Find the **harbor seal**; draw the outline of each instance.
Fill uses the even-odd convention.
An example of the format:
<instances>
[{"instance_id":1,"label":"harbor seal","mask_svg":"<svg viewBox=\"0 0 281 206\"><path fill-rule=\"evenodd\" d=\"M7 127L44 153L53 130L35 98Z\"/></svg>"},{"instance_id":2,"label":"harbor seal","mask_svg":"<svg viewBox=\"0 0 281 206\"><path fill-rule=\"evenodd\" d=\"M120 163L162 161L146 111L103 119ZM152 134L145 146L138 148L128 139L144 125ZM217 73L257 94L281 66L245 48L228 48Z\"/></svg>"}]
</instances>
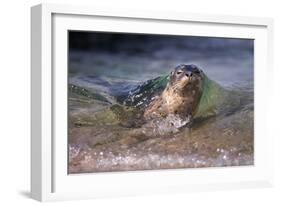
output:
<instances>
[{"instance_id":1,"label":"harbor seal","mask_svg":"<svg viewBox=\"0 0 281 206\"><path fill-rule=\"evenodd\" d=\"M178 116L183 119L188 118L192 118L196 112L203 92L204 74L202 70L195 65L187 65L183 64L178 66L171 72L169 76L169 80L163 92L152 101L144 111L144 118L148 120L149 119L159 118L161 117L165 118L169 115L173 115Z\"/></svg>"},{"instance_id":2,"label":"harbor seal","mask_svg":"<svg viewBox=\"0 0 281 206\"><path fill-rule=\"evenodd\" d=\"M80 95L87 91L86 96L93 99L94 102L102 102L106 103L104 109L89 116L85 122L81 117L75 123L75 125L82 126L86 125L90 126L98 124L120 125L129 128L138 128L142 127L150 128L152 132L157 128L165 129L176 128L175 131L184 126L192 126L193 120L196 119L208 118L218 114L222 110L232 111L233 105L226 106L225 101L229 99L229 96L233 96L233 92L229 95L230 93L215 82L208 78L206 74L197 66L193 64L181 64L173 69L170 74L151 79L139 85L129 92L126 98L120 101L108 105L108 102L105 102L95 94L90 95L90 91L83 89L83 92L79 92L79 88L70 91ZM230 101L235 103L235 98Z\"/></svg>"}]
</instances>

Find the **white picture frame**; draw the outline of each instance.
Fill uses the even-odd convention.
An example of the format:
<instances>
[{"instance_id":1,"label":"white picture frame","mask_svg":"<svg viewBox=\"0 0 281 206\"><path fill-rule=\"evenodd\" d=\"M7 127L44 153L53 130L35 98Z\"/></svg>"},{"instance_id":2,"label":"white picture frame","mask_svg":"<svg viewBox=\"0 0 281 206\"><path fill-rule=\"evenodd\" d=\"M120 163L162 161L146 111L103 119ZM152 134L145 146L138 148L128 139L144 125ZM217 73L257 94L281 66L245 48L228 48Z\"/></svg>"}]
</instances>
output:
<instances>
[{"instance_id":1,"label":"white picture frame","mask_svg":"<svg viewBox=\"0 0 281 206\"><path fill-rule=\"evenodd\" d=\"M167 193L210 190L219 189L233 189L253 187L268 187L273 185L273 135L269 129L269 122L271 99L270 92L272 85L269 76L273 74L273 31L273 20L268 18L192 14L186 13L164 13L149 11L132 11L109 8L98 8L50 4L41 4L31 8L31 50L32 82L31 91L32 95L31 106L32 110L31 149L31 197L37 200L44 201L76 199L158 193ZM66 89L67 82L66 78L67 56L67 40L66 31L70 29L134 32L168 34L167 25L174 28L172 34L185 34L187 28L194 28L189 34L205 36L236 37L250 37L255 39L255 122L255 165L243 167L215 168L145 171L71 175L67 175L67 148L65 144L67 136L66 109L67 94ZM154 24L160 25L154 28ZM266 92L267 97L263 98Z\"/></svg>"}]
</instances>

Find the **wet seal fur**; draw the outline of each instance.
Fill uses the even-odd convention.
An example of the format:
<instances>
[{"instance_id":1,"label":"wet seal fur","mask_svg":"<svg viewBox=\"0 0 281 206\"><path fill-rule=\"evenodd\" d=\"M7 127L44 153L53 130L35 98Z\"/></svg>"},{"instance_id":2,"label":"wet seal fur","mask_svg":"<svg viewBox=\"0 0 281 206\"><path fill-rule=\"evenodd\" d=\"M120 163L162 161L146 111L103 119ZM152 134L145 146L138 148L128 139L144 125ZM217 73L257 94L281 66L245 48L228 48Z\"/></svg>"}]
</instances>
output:
<instances>
[{"instance_id":1,"label":"wet seal fur","mask_svg":"<svg viewBox=\"0 0 281 206\"><path fill-rule=\"evenodd\" d=\"M152 101L144 111L144 118L147 120L158 118L165 118L170 116L174 116L179 118L183 120L188 120L188 122L191 122L195 113L196 113L203 91L204 78L205 76L202 70L195 65L187 65L183 64L178 66L171 72L169 76L169 80L167 85L163 92Z\"/></svg>"}]
</instances>

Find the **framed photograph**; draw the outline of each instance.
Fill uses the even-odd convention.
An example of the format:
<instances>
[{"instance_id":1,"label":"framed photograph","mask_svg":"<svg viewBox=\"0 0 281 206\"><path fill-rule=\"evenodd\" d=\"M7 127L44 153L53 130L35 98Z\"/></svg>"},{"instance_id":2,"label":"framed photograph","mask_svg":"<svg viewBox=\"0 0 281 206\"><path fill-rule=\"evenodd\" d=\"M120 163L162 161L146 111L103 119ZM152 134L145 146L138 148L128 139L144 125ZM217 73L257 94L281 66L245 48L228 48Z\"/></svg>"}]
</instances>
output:
<instances>
[{"instance_id":1,"label":"framed photograph","mask_svg":"<svg viewBox=\"0 0 281 206\"><path fill-rule=\"evenodd\" d=\"M269 128L270 99L272 68L272 20L267 18L202 15L183 13L168 13L67 6L47 4L31 7L32 71L32 110L31 193L33 198L42 201L104 197L157 193L166 193L254 187L272 186L272 142L273 138Z\"/></svg>"}]
</instances>

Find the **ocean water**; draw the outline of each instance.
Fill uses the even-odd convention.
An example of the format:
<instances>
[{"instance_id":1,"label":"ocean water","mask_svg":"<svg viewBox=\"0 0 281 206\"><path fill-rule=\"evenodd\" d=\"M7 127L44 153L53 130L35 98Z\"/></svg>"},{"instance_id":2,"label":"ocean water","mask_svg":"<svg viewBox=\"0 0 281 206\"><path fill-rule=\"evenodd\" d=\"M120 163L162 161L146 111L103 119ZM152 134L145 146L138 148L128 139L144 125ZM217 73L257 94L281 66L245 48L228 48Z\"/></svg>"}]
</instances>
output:
<instances>
[{"instance_id":1,"label":"ocean water","mask_svg":"<svg viewBox=\"0 0 281 206\"><path fill-rule=\"evenodd\" d=\"M253 74L254 70L253 59L253 40L226 39L216 38L205 41L198 39L161 39L132 45L127 42L123 42L112 51L107 49L91 50L72 48L69 53L69 88L75 88L70 90L68 100L68 111L69 173L84 173L117 171L163 169L232 166L254 165L254 109ZM235 107L226 112L205 119L195 120L191 128L183 127L174 132L165 133L157 133L153 125L144 130L140 123L134 118L139 114L135 110L132 118L130 107L120 111L122 119L116 119L107 109L120 102L134 89L148 80L161 76L169 74L175 66L180 64L194 64L201 68L208 77L223 87L229 94L223 105L227 108L231 108L235 101Z\"/></svg>"}]
</instances>

